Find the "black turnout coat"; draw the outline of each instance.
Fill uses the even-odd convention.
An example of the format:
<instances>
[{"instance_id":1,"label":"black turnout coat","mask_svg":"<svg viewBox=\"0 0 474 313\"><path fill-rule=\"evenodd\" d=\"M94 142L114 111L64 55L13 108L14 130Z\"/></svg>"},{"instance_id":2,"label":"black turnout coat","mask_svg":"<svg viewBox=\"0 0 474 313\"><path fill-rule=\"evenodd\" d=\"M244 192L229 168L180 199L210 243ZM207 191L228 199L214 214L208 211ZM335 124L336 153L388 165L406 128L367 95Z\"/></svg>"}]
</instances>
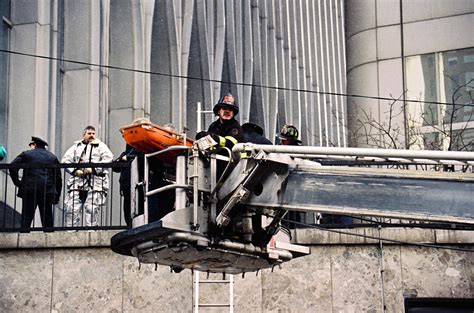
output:
<instances>
[{"instance_id":1,"label":"black turnout coat","mask_svg":"<svg viewBox=\"0 0 474 313\"><path fill-rule=\"evenodd\" d=\"M234 138L238 142L244 142L243 130L242 129L239 122L235 119L227 120L222 123L220 119L218 119L211 124L208 129L208 133L217 135L223 137L230 136ZM229 142L229 146L226 142L226 147L232 148L233 143Z\"/></svg>"}]
</instances>

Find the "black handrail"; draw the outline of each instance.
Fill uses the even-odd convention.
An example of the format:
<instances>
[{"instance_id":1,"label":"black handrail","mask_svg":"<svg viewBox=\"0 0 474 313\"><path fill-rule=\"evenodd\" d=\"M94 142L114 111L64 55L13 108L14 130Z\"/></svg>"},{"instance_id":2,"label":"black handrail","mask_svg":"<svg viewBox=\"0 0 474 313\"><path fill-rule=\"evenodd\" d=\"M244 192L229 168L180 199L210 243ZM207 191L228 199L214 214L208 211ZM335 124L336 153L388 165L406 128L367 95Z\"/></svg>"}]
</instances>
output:
<instances>
[{"instance_id":1,"label":"black handrail","mask_svg":"<svg viewBox=\"0 0 474 313\"><path fill-rule=\"evenodd\" d=\"M59 230L68 230L72 231L83 230L102 230L125 229L127 226L124 220L122 199L118 177L123 169L130 168L130 163L126 162L111 162L109 163L85 163L51 164L10 164L4 163L0 164L0 175L4 176L0 181L0 232L54 231ZM21 223L23 206L23 201L18 195L18 187L14 185L9 173L13 169L18 169L21 178L25 171L40 169L43 170L57 170L61 171L62 184L61 195L57 204L52 206L54 222L53 227L43 227L39 218L34 218L31 227L22 227ZM80 225L73 226L66 223L66 205L65 200L68 189L68 181L72 176L72 171L69 169L77 169L80 168L103 169L108 171L99 177L107 176L109 181L105 205L101 207L98 226L86 226L83 221ZM28 194L29 197L35 197L36 190ZM79 213L84 215L84 205ZM35 213L40 213L37 207ZM95 180L94 175L90 179Z\"/></svg>"}]
</instances>

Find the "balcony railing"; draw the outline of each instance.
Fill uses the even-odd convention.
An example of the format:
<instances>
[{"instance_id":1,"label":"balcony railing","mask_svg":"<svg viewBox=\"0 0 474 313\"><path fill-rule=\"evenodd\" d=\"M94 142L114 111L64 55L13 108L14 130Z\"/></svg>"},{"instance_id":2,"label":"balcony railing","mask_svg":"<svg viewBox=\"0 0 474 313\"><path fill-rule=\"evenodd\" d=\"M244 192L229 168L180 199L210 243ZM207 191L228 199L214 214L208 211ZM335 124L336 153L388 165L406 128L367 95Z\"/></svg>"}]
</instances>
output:
<instances>
[{"instance_id":1,"label":"balcony railing","mask_svg":"<svg viewBox=\"0 0 474 313\"><path fill-rule=\"evenodd\" d=\"M128 227L124 215L124 200L120 190L119 178L121 171L130 169L130 163L79 163L75 164L40 165L36 164L22 165L0 164L0 232L54 231L59 230L103 230L124 229ZM62 179L61 194L58 203L52 206L54 223L52 227L45 228L41 223L39 208L35 209L35 217L29 227L23 227L21 222L22 216L23 199L18 196L18 187L14 185L9 173L13 169L19 170L20 177L30 171L40 170L59 171ZM98 222L96 226L87 225L83 217L79 225L74 225L68 221L67 212L66 194L68 193L68 182L73 175L74 170L84 168L100 169L108 178L109 185L107 191L106 202L98 212ZM321 227L333 228L348 227L368 227L381 225L385 227L402 227L406 226L436 228L464 228L463 225L441 224L435 224L427 222L412 221L390 218L381 218L358 216L345 216L330 214L322 215L315 213L290 212L285 218L284 224L291 228L307 227L312 224L317 224ZM322 161L324 165L340 166L389 167L387 168L400 167L391 163L374 165L370 162L338 161ZM411 170L415 166L417 170L440 171L447 169L439 166L430 166L411 165ZM472 172L472 165L455 168L456 171ZM76 213L84 217L87 209L83 204ZM35 192L30 192L29 196L34 197ZM408 166L403 166L401 170L408 169ZM77 197L81 196L78 191Z\"/></svg>"},{"instance_id":2,"label":"balcony railing","mask_svg":"<svg viewBox=\"0 0 474 313\"><path fill-rule=\"evenodd\" d=\"M118 163L80 163L47 165L41 164L0 164L0 232L9 232L45 231L66 230L98 230L123 229L127 227L124 216L123 205L123 196L121 195L119 179L121 171L129 168L131 164L123 162ZM20 179L26 175L35 180L34 176L41 177L46 172L51 172L59 171L62 182L61 187L61 194L56 204L52 205L53 226L45 228L41 223L40 211L37 207L30 227L21 224L24 198L34 201L45 198L40 193L46 193L43 187L43 181L30 184L30 190L22 198L18 196L19 189L13 182L10 175L10 170L18 170ZM99 181L103 182L106 177L108 181L108 186L98 184L97 189L106 189L104 205L97 205L97 201L91 201L87 205L76 205L77 210L69 216L72 220L80 214L80 222L76 224L71 223L68 219L68 206L66 202L71 178L75 169L93 168L98 175L89 175L84 181L87 185L82 189L91 191L93 184L97 185ZM87 211L91 211L97 221L94 225L87 223L85 217ZM84 192L73 192L74 202L79 203L81 199L85 200ZM55 185L57 180L53 177L49 184Z\"/></svg>"}]
</instances>

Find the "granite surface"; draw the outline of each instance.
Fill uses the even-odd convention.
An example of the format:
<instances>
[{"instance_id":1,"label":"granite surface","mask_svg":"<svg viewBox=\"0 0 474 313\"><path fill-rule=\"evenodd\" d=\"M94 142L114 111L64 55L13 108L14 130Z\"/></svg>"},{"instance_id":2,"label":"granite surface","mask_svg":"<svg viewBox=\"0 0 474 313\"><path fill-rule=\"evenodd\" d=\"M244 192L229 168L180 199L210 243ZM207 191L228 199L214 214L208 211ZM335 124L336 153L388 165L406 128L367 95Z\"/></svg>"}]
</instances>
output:
<instances>
[{"instance_id":1,"label":"granite surface","mask_svg":"<svg viewBox=\"0 0 474 313\"><path fill-rule=\"evenodd\" d=\"M371 239L364 243L362 239L356 239L349 243L347 234L326 236L308 231L298 239L311 242L311 255L297 258L274 269L233 276L233 294L234 312L384 312L404 312L404 297L419 297L474 298L474 256L473 252L392 243L380 245L378 240ZM59 233L49 234L36 233L24 234L0 234L0 312L192 312L194 292L193 275L189 269L179 273L171 273L169 267L150 264L139 264L136 258L114 254L106 244L111 235L106 232ZM460 231L434 231L392 230L380 232L381 236L431 243L440 242L453 245L459 249L472 248L472 233ZM229 303L229 283L200 283L199 303ZM229 312L227 308L200 308L201 312ZM370 229L358 233L378 235L378 230ZM222 279L222 274L211 274L209 279ZM200 273L201 281L206 279L206 273Z\"/></svg>"}]
</instances>

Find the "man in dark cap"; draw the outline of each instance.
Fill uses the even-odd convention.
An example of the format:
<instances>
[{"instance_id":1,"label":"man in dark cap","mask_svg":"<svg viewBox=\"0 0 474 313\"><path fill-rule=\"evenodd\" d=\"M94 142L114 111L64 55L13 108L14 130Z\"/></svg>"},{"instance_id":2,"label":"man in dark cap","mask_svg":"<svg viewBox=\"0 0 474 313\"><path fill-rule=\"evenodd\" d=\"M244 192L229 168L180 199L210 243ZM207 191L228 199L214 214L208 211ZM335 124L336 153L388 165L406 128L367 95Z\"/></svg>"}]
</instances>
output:
<instances>
[{"instance_id":1,"label":"man in dark cap","mask_svg":"<svg viewBox=\"0 0 474 313\"><path fill-rule=\"evenodd\" d=\"M272 143L271 141L263 136L264 132L262 128L259 125L249 122L244 124L243 123L242 127L244 135L244 140L245 142L249 142L257 144L262 144L271 145Z\"/></svg>"},{"instance_id":2,"label":"man in dark cap","mask_svg":"<svg viewBox=\"0 0 474 313\"><path fill-rule=\"evenodd\" d=\"M29 144L30 150L24 151L17 156L11 163L18 165L18 168L10 168L10 175L13 182L18 188L18 195L22 200L22 216L21 223L22 231L29 231L30 226L35 214L36 207L38 206L40 212L40 216L43 228L50 231L54 224L53 215L53 204L57 204L61 193L62 181L60 169L51 167L51 166L60 162L54 154L46 150L47 142L39 137L33 136ZM22 172L22 179L19 178L19 171L23 165L34 164L34 167L23 167Z\"/></svg>"}]
</instances>

